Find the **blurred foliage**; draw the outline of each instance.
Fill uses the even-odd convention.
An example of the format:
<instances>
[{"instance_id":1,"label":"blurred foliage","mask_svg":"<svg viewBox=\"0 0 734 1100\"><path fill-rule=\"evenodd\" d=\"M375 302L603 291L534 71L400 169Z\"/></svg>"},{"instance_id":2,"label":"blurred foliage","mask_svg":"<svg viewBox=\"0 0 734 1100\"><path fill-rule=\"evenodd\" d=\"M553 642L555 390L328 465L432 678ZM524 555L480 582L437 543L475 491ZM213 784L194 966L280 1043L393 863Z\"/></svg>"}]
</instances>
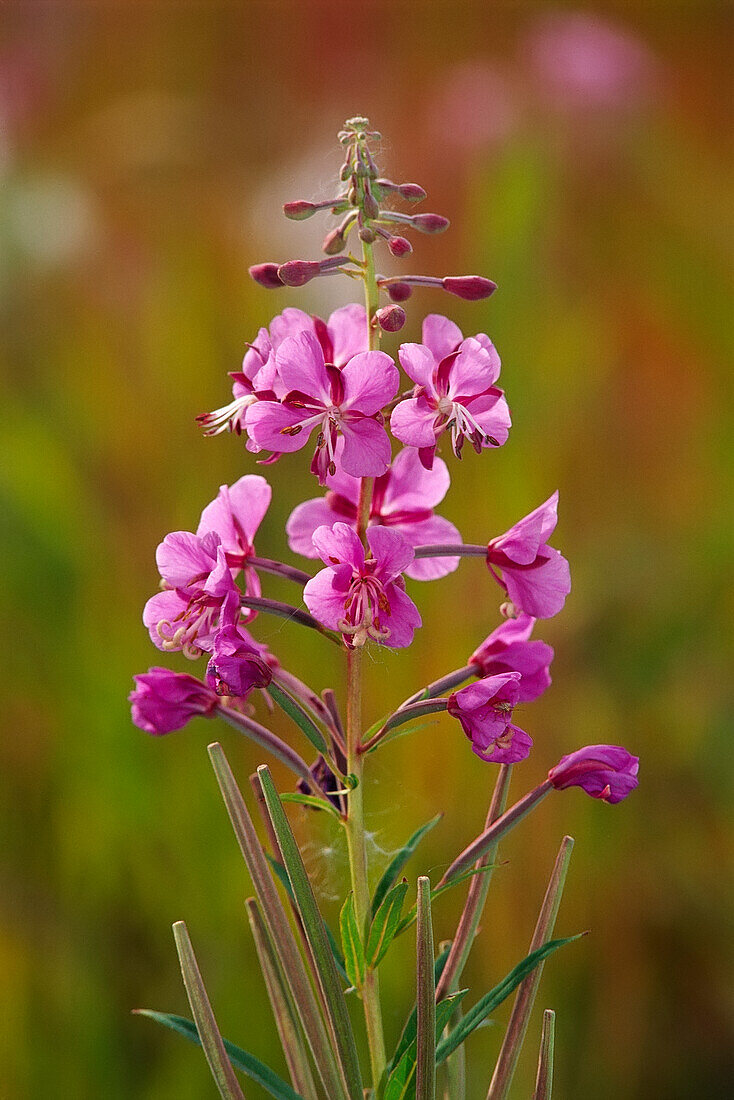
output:
<instances>
[{"instance_id":1,"label":"blurred foliage","mask_svg":"<svg viewBox=\"0 0 734 1100\"><path fill-rule=\"evenodd\" d=\"M133 673L157 662L139 615L157 580L153 548L168 530L191 528L219 485L256 468L236 438L201 439L193 416L223 402L246 341L286 303L325 312L341 301L334 283L271 295L247 281L247 264L315 252L319 228L282 222L282 201L327 193L340 160L333 135L345 116L364 111L385 134L384 170L428 187L428 207L452 217L447 236L417 241L412 270L490 274L501 288L489 302L474 305L416 293L404 336L415 339L424 312L450 310L467 332L488 331L500 349L515 428L502 451L453 465L454 485L443 510L472 542L488 539L561 487L560 545L571 561L575 588L563 614L537 632L556 647L553 690L521 716L537 747L513 781L520 794L562 753L590 741L623 742L642 757L640 790L616 811L574 793L550 799L506 845L467 979L478 996L524 955L558 842L565 831L578 838L557 934L591 928L592 934L547 967L515 1090L529 1096L543 1007L557 1009L557 1094L570 1100L724 1097L729 1013L724 975L731 748L725 718L731 616L728 391L731 200L724 185L731 120L731 8L724 3L582 4L580 25L561 7L529 3L373 3L360 10L338 3L6 3L0 29L0 302L4 460L0 473L5 649L0 805L3 855L0 926L2 1096L180 1100L213 1095L201 1054L128 1012L136 1006L186 1010L169 925L186 918L224 1033L282 1069L241 901L249 888L203 747L219 736L243 782L260 760L232 731L198 723L161 742L131 727L126 699ZM448 718L374 756L369 796L376 868L427 816L447 812L424 845L420 867L436 877L482 823L492 778ZM373 653L367 698L369 717L462 661L497 621L498 591L475 562L437 584L411 587L426 621L411 651ZM257 544L262 555L282 555L284 523L295 502L314 492L302 453L269 470L275 499ZM310 868L332 920L345 857L329 824L296 810ZM332 682L325 643L261 618L258 635L318 689ZM481 1030L470 1040L471 1098L484 1096L501 1028ZM397 1036L409 995L396 968L383 980L388 1036ZM437 940L448 935L461 907L459 891L436 904ZM572 63L556 52L564 26L572 32ZM292 737L279 714L272 728Z\"/></svg>"}]
</instances>

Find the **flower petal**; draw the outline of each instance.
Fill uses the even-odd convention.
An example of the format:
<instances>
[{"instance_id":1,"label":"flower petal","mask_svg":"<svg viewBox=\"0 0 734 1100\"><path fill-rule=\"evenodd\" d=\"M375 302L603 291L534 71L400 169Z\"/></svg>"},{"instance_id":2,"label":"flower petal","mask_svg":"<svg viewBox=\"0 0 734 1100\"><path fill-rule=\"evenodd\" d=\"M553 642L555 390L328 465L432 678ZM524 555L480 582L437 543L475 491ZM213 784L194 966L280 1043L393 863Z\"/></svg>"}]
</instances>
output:
<instances>
[{"instance_id":1,"label":"flower petal","mask_svg":"<svg viewBox=\"0 0 734 1100\"><path fill-rule=\"evenodd\" d=\"M436 314L429 314L424 319L422 329L422 343L428 347L435 359L436 364L455 351L461 343L463 338L462 332L456 324L444 316Z\"/></svg>"},{"instance_id":2,"label":"flower petal","mask_svg":"<svg viewBox=\"0 0 734 1100\"><path fill-rule=\"evenodd\" d=\"M414 343L406 343L401 345L398 355L401 366L408 376L417 384L425 387L427 391L433 394L435 390L433 379L434 371L437 365L436 361L431 351L422 344Z\"/></svg>"},{"instance_id":3,"label":"flower petal","mask_svg":"<svg viewBox=\"0 0 734 1100\"><path fill-rule=\"evenodd\" d=\"M365 307L356 303L351 303L336 310L331 314L327 323L327 329L333 345L334 364L339 367L343 367L354 355L368 350L368 334Z\"/></svg>"},{"instance_id":4,"label":"flower petal","mask_svg":"<svg viewBox=\"0 0 734 1100\"><path fill-rule=\"evenodd\" d=\"M313 535L313 544L317 553L328 566L347 565L351 568L361 572L364 565L364 548L354 529L342 522L337 522L331 525L324 525L316 529Z\"/></svg>"},{"instance_id":5,"label":"flower petal","mask_svg":"<svg viewBox=\"0 0 734 1100\"><path fill-rule=\"evenodd\" d=\"M366 535L369 546L373 556L377 561L375 576L382 580L385 584L403 572L414 559L414 552L413 548L402 535L392 529L380 525L368 527Z\"/></svg>"},{"instance_id":6,"label":"flower petal","mask_svg":"<svg viewBox=\"0 0 734 1100\"><path fill-rule=\"evenodd\" d=\"M492 387L498 376L497 363L475 338L468 338L462 342L459 351L450 368L449 377L448 396L455 401L463 397L475 396Z\"/></svg>"},{"instance_id":7,"label":"flower petal","mask_svg":"<svg viewBox=\"0 0 734 1100\"><path fill-rule=\"evenodd\" d=\"M286 525L286 532L290 549L295 553L300 554L308 558L318 558L318 552L313 544L313 535L317 528L323 525L331 526L335 520L335 514L329 506L326 498L316 498L304 502L296 506L289 518Z\"/></svg>"},{"instance_id":8,"label":"flower petal","mask_svg":"<svg viewBox=\"0 0 734 1100\"><path fill-rule=\"evenodd\" d=\"M379 351L366 351L353 356L341 372L344 385L344 398L341 406L343 410L353 409L366 415L371 416L381 411L384 406L390 402L397 392L399 385L399 373L392 360L387 354Z\"/></svg>"},{"instance_id":9,"label":"flower petal","mask_svg":"<svg viewBox=\"0 0 734 1100\"><path fill-rule=\"evenodd\" d=\"M416 450L411 447L404 447L392 462L381 508L382 515L389 515L395 512L406 511L420 511L433 508L443 500L450 486L450 475L444 460L436 459L431 470L426 470L422 463Z\"/></svg>"},{"instance_id":10,"label":"flower petal","mask_svg":"<svg viewBox=\"0 0 734 1100\"><path fill-rule=\"evenodd\" d=\"M509 727L503 736L501 744L496 742L484 750L475 742L472 746L474 753L487 762L507 764L519 762L528 757L533 744L532 738L523 730L513 725Z\"/></svg>"},{"instance_id":11,"label":"flower petal","mask_svg":"<svg viewBox=\"0 0 734 1100\"><path fill-rule=\"evenodd\" d=\"M383 628L387 628L390 632L388 637L384 639L382 644L390 648L401 648L409 646L412 642L414 631L422 625L422 621L419 611L408 595L397 584L388 584L385 589L385 594L390 606L390 612L381 614L380 621Z\"/></svg>"},{"instance_id":12,"label":"flower petal","mask_svg":"<svg viewBox=\"0 0 734 1100\"><path fill-rule=\"evenodd\" d=\"M226 551L230 553L242 552L252 545L255 534L270 504L272 491L266 479L259 475L245 475L232 486L221 486L217 497L202 512L197 534L202 535L211 530L218 534Z\"/></svg>"},{"instance_id":13,"label":"flower petal","mask_svg":"<svg viewBox=\"0 0 734 1100\"><path fill-rule=\"evenodd\" d=\"M202 543L202 538L190 532L179 531L168 534L156 549L156 560L160 574L164 580L174 588L184 588L193 578L203 574L208 575L214 566L215 560L207 545Z\"/></svg>"},{"instance_id":14,"label":"flower petal","mask_svg":"<svg viewBox=\"0 0 734 1100\"><path fill-rule=\"evenodd\" d=\"M309 419L309 414L301 410L291 409L275 401L260 401L247 408L245 423L246 429L257 448L281 452L291 452L301 449L307 442L316 423L307 424L294 434L286 430L301 425Z\"/></svg>"},{"instance_id":15,"label":"flower petal","mask_svg":"<svg viewBox=\"0 0 734 1100\"><path fill-rule=\"evenodd\" d=\"M459 543L463 541L460 532L451 522L440 516L434 516L418 523L410 524L397 524L391 529L399 532L414 547L442 543ZM425 581L438 579L449 574L457 569L460 563L460 557L437 557L437 558L415 559L405 571L412 579Z\"/></svg>"},{"instance_id":16,"label":"flower petal","mask_svg":"<svg viewBox=\"0 0 734 1100\"><path fill-rule=\"evenodd\" d=\"M528 565L534 561L541 547L554 532L557 522L558 491L555 491L546 501L516 523L503 534L489 543L491 549L502 553L519 565Z\"/></svg>"},{"instance_id":17,"label":"flower petal","mask_svg":"<svg viewBox=\"0 0 734 1100\"><path fill-rule=\"evenodd\" d=\"M331 568L327 568L322 570L304 586L303 597L306 606L311 614L326 627L335 630L339 628L339 624L345 617L345 608L344 604L348 586L340 575L340 571L336 571Z\"/></svg>"},{"instance_id":18,"label":"flower petal","mask_svg":"<svg viewBox=\"0 0 734 1100\"><path fill-rule=\"evenodd\" d=\"M389 467L391 456L390 440L384 427L375 420L368 417L350 417L342 422L342 431L344 439L344 449L342 457L342 466L345 471L355 477L377 477L383 475Z\"/></svg>"},{"instance_id":19,"label":"flower petal","mask_svg":"<svg viewBox=\"0 0 734 1100\"><path fill-rule=\"evenodd\" d=\"M567 596L571 589L570 572L568 562L560 552L550 547L544 547L543 552L543 560L532 567L524 569L515 569L510 565L503 567L503 577L509 598L516 607L537 618L551 618L563 608Z\"/></svg>"},{"instance_id":20,"label":"flower petal","mask_svg":"<svg viewBox=\"0 0 734 1100\"><path fill-rule=\"evenodd\" d=\"M436 413L434 407L427 401L426 396L422 395L416 398L410 398L400 402L392 412L390 423L391 432L399 440L409 446L417 448L425 448L434 446L436 437L433 425L436 419Z\"/></svg>"},{"instance_id":21,"label":"flower petal","mask_svg":"<svg viewBox=\"0 0 734 1100\"><path fill-rule=\"evenodd\" d=\"M276 363L279 376L288 391L295 390L306 394L322 405L327 406L331 405L331 394L328 375L325 366L323 352L314 331L306 331L285 339L276 353Z\"/></svg>"}]
</instances>

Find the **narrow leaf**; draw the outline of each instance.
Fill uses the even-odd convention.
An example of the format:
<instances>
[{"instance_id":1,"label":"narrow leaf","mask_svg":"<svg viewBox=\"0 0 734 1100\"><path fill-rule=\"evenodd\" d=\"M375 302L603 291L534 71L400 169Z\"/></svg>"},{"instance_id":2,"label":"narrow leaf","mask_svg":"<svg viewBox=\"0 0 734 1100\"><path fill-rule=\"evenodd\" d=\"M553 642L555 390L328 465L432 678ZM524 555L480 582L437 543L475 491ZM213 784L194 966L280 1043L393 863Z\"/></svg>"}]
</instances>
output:
<instances>
[{"instance_id":1,"label":"narrow leaf","mask_svg":"<svg viewBox=\"0 0 734 1100\"><path fill-rule=\"evenodd\" d=\"M402 1057L406 1049L415 1038L417 1027L417 1010L415 1004L405 1024L395 1051L387 1067L387 1076L391 1071ZM434 981L438 983L449 956L451 944L449 941L439 955L434 966ZM459 996L459 1001L468 992L464 989ZM452 1001L454 1005L460 1002Z\"/></svg>"},{"instance_id":2,"label":"narrow leaf","mask_svg":"<svg viewBox=\"0 0 734 1100\"><path fill-rule=\"evenodd\" d=\"M382 1100L401 1100L415 1091L413 1085L417 1059L417 1007L411 1015L406 1028L410 1037L407 1045L403 1046L403 1039L407 1038L405 1030L393 1061L394 1068L389 1068L386 1084ZM437 1044L441 1033L448 1023L457 1006L466 994L468 990L462 990L449 996L436 1006L435 1032Z\"/></svg>"},{"instance_id":3,"label":"narrow leaf","mask_svg":"<svg viewBox=\"0 0 734 1100\"><path fill-rule=\"evenodd\" d=\"M395 854L378 882L372 902L372 913L375 914L391 887L395 884L405 865L416 849L421 840L441 819L443 815L439 814L415 831L402 848Z\"/></svg>"},{"instance_id":4,"label":"narrow leaf","mask_svg":"<svg viewBox=\"0 0 734 1100\"><path fill-rule=\"evenodd\" d=\"M207 748L235 834L252 880L269 934L277 952L283 971L287 976L304 1030L327 1095L335 1100L345 1100L346 1091L326 1026L310 980L274 883L266 859L240 791L235 781L221 745L214 743Z\"/></svg>"},{"instance_id":5,"label":"narrow leaf","mask_svg":"<svg viewBox=\"0 0 734 1100\"><path fill-rule=\"evenodd\" d=\"M310 946L349 1093L353 1100L362 1100L362 1081L354 1036L332 951L326 932L324 922L318 907L294 836L267 766L261 765L258 770L267 806L280 847L282 856Z\"/></svg>"},{"instance_id":6,"label":"narrow leaf","mask_svg":"<svg viewBox=\"0 0 734 1100\"><path fill-rule=\"evenodd\" d=\"M416 1071L416 1100L435 1100L436 1042L436 1017L433 932L431 916L431 891L429 878L422 876L418 880L416 945L417 949L417 1048Z\"/></svg>"},{"instance_id":7,"label":"narrow leaf","mask_svg":"<svg viewBox=\"0 0 734 1100\"><path fill-rule=\"evenodd\" d=\"M432 900L434 901L447 891L467 880L476 876L485 875L495 869L496 864L472 867L446 882L439 885L432 890ZM397 928L396 935L405 931L415 922L418 908L414 905L402 920Z\"/></svg>"},{"instance_id":8,"label":"narrow leaf","mask_svg":"<svg viewBox=\"0 0 734 1100\"><path fill-rule=\"evenodd\" d=\"M396 933L400 920L404 899L408 889L408 883L404 880L392 889L385 898L375 914L369 931L365 953L368 964L371 968L375 968L379 963L387 951Z\"/></svg>"},{"instance_id":9,"label":"narrow leaf","mask_svg":"<svg viewBox=\"0 0 734 1100\"><path fill-rule=\"evenodd\" d=\"M252 898L248 898L245 903L258 957L282 1047L294 1088L306 1100L316 1100L316 1091L293 996L280 965L257 902Z\"/></svg>"},{"instance_id":10,"label":"narrow leaf","mask_svg":"<svg viewBox=\"0 0 734 1100\"><path fill-rule=\"evenodd\" d=\"M365 958L364 949L360 935L355 912L353 894L350 892L343 906L340 915L340 927L342 946L347 977L351 985L358 989L363 987L365 972Z\"/></svg>"},{"instance_id":11,"label":"narrow leaf","mask_svg":"<svg viewBox=\"0 0 734 1100\"><path fill-rule=\"evenodd\" d=\"M281 687L271 681L266 690L271 697L302 731L314 747L325 756L328 756L329 752L324 736L319 728L300 704Z\"/></svg>"},{"instance_id":12,"label":"narrow leaf","mask_svg":"<svg viewBox=\"0 0 734 1100\"><path fill-rule=\"evenodd\" d=\"M555 1015L553 1010L545 1009L543 1019L539 1059L533 1100L551 1100L552 1094L554 1059Z\"/></svg>"},{"instance_id":13,"label":"narrow leaf","mask_svg":"<svg viewBox=\"0 0 734 1100\"><path fill-rule=\"evenodd\" d=\"M295 899L287 873L283 865L278 861L269 855L265 855L271 868L282 885L295 907ZM347 975L343 956L340 950L334 935L329 926L325 924L326 933L333 951L335 961L337 968L344 980L348 983L349 979ZM297 913L297 907L296 912L297 919L300 919Z\"/></svg>"},{"instance_id":14,"label":"narrow leaf","mask_svg":"<svg viewBox=\"0 0 734 1100\"><path fill-rule=\"evenodd\" d=\"M185 923L181 920L172 925L184 984L199 1038L213 1077L223 1100L244 1100L244 1095L240 1087L223 1043L201 975Z\"/></svg>"},{"instance_id":15,"label":"narrow leaf","mask_svg":"<svg viewBox=\"0 0 734 1100\"><path fill-rule=\"evenodd\" d=\"M515 989L542 961L559 948L580 938L584 933L570 937L549 941L524 959L492 990L483 997L467 1013L460 1022L439 1044L436 1055L437 1064L441 1064Z\"/></svg>"},{"instance_id":16,"label":"narrow leaf","mask_svg":"<svg viewBox=\"0 0 734 1100\"><path fill-rule=\"evenodd\" d=\"M248 1052L225 1039L223 1045L231 1063L248 1076L277 1100L303 1100L300 1096L268 1066ZM193 1022L178 1015L162 1013L153 1010L139 1009L134 1014L149 1018L196 1044L201 1045L201 1041Z\"/></svg>"},{"instance_id":17,"label":"narrow leaf","mask_svg":"<svg viewBox=\"0 0 734 1100\"><path fill-rule=\"evenodd\" d=\"M488 1100L505 1100L509 1092L542 974L541 965L524 980L518 991L510 1016L488 1093ZM570 836L565 836L561 843L546 890L530 945L530 951L540 948L553 934L574 842Z\"/></svg>"},{"instance_id":18,"label":"narrow leaf","mask_svg":"<svg viewBox=\"0 0 734 1100\"><path fill-rule=\"evenodd\" d=\"M288 792L281 794L281 801L305 805L320 810L328 812L339 820L341 820L341 816L335 806L331 803L318 797L297 792Z\"/></svg>"}]
</instances>

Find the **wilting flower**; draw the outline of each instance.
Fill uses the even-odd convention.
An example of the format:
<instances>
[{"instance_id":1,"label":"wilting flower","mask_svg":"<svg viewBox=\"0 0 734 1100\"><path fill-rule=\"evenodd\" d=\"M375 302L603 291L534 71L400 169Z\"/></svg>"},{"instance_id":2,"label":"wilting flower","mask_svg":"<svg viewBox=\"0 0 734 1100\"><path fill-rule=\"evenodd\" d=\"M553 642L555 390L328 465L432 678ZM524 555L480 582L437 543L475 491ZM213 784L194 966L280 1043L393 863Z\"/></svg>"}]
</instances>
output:
<instances>
[{"instance_id":1,"label":"wilting flower","mask_svg":"<svg viewBox=\"0 0 734 1100\"><path fill-rule=\"evenodd\" d=\"M375 477L387 472L391 456L390 443L379 412L396 394L399 383L399 372L388 355L378 351L363 352L353 356L342 369L326 362L322 346L314 333L308 332L284 340L275 356L278 376L287 392L281 401L260 401L249 407L246 417L247 430L256 447L280 453L298 450L306 444L315 428L319 430L317 449L311 467L323 485L327 472L336 472L336 443L340 433L345 439L340 462L346 472L356 477Z\"/></svg>"},{"instance_id":2,"label":"wilting flower","mask_svg":"<svg viewBox=\"0 0 734 1100\"><path fill-rule=\"evenodd\" d=\"M266 686L272 680L272 672L266 661L267 649L253 641L249 634L239 623L240 612L238 594L230 593L224 601L219 628L213 636L211 654L207 669L207 683L217 694L245 698L253 688Z\"/></svg>"},{"instance_id":3,"label":"wilting flower","mask_svg":"<svg viewBox=\"0 0 734 1100\"><path fill-rule=\"evenodd\" d=\"M447 709L450 715L458 719L471 742L474 753L484 760L499 763L512 763L525 759L529 754L533 742L528 734L512 723L513 709L520 697L520 683L521 677L519 672L508 672L487 677L465 687L449 696Z\"/></svg>"},{"instance_id":4,"label":"wilting flower","mask_svg":"<svg viewBox=\"0 0 734 1100\"><path fill-rule=\"evenodd\" d=\"M423 467L415 450L405 447L393 461L388 471L375 481L371 503L369 523L388 527L398 532L413 547L438 543L461 542L461 535L453 524L432 512L447 493L450 483L449 473L445 463L438 458L430 471ZM343 444L341 440L337 444L337 472L326 477L327 494L323 497L306 501L295 508L288 521L286 529L291 550L309 558L319 557L313 543L313 534L317 527L342 520L356 529L360 481L339 469L339 458ZM441 557L415 560L404 570L412 579L431 580L446 575L457 568L460 558Z\"/></svg>"},{"instance_id":5,"label":"wilting flower","mask_svg":"<svg viewBox=\"0 0 734 1100\"><path fill-rule=\"evenodd\" d=\"M132 720L141 729L151 734L160 735L182 728L194 715L211 716L218 703L217 695L202 682L187 674L174 672L160 667L153 667L145 674L136 675L134 679L136 686L129 697L132 708Z\"/></svg>"},{"instance_id":6,"label":"wilting flower","mask_svg":"<svg viewBox=\"0 0 734 1100\"><path fill-rule=\"evenodd\" d=\"M214 633L218 626L223 603L229 592L238 592L219 536L211 531L202 537L187 532L179 531L168 534L156 550L156 558L163 583L163 590L147 601L143 614L143 622L148 627L152 641L160 649L166 651L182 650L187 657L196 657L211 648Z\"/></svg>"},{"instance_id":7,"label":"wilting flower","mask_svg":"<svg viewBox=\"0 0 734 1100\"><path fill-rule=\"evenodd\" d=\"M529 702L539 697L551 684L549 668L554 656L553 648L540 640L529 641L536 620L522 612L516 619L506 620L490 634L469 659L469 664L476 666L479 674L484 677L514 671L520 674L518 702Z\"/></svg>"},{"instance_id":8,"label":"wilting flower","mask_svg":"<svg viewBox=\"0 0 734 1100\"><path fill-rule=\"evenodd\" d=\"M309 611L327 627L340 631L348 647L363 646L369 638L390 647L399 648L410 645L414 631L422 622L419 612L405 592L402 574L413 560L414 551L401 535L384 527L370 527L366 533L371 555L365 559L365 550L356 532L345 523L337 522L331 527L322 525L313 534L313 544L327 567L321 571L305 585L303 596Z\"/></svg>"},{"instance_id":9,"label":"wilting flower","mask_svg":"<svg viewBox=\"0 0 734 1100\"><path fill-rule=\"evenodd\" d=\"M271 502L272 490L266 479L258 475L245 475L230 487L223 485L214 501L204 508L196 533L201 538L211 531L218 535L234 578L243 569L247 594L257 596L261 591L259 579L254 569L248 567L247 562L255 553L254 538Z\"/></svg>"},{"instance_id":10,"label":"wilting flower","mask_svg":"<svg viewBox=\"0 0 734 1100\"><path fill-rule=\"evenodd\" d=\"M497 581L506 591L514 607L538 618L550 618L561 610L571 587L568 562L559 552L546 544L557 524L558 491L556 491L548 500L515 524L508 531L489 542L487 553L487 561L490 571ZM494 570L501 570L501 578Z\"/></svg>"},{"instance_id":11,"label":"wilting flower","mask_svg":"<svg viewBox=\"0 0 734 1100\"><path fill-rule=\"evenodd\" d=\"M445 317L433 314L424 319L422 332L423 344L403 344L399 352L400 364L417 386L413 397L400 402L391 415L391 431L400 441L419 450L422 462L430 469L438 440L444 431L450 431L453 451L458 458L467 438L478 454L485 447L498 447L506 441L511 423L509 411L503 392L495 386L500 370L500 359L492 343L485 334L463 340L461 330Z\"/></svg>"},{"instance_id":12,"label":"wilting flower","mask_svg":"<svg viewBox=\"0 0 734 1100\"><path fill-rule=\"evenodd\" d=\"M564 789L571 786L579 786L591 796L613 804L622 801L638 784L639 758L631 754L624 747L608 745L590 745L561 758L560 762L549 771L548 778L555 789Z\"/></svg>"},{"instance_id":13,"label":"wilting flower","mask_svg":"<svg viewBox=\"0 0 734 1100\"><path fill-rule=\"evenodd\" d=\"M368 350L366 314L363 306L353 303L335 310L326 322L299 309L288 307L271 321L269 328L261 328L255 341L246 348L241 371L229 373L233 381L233 402L210 413L200 415L197 419L206 429L206 435L215 435L227 430L240 434L245 426L245 415L247 408L258 400L273 400L284 396L286 391L277 374L275 354L285 339L307 331L313 333L321 345L326 363L342 368L354 354Z\"/></svg>"}]
</instances>

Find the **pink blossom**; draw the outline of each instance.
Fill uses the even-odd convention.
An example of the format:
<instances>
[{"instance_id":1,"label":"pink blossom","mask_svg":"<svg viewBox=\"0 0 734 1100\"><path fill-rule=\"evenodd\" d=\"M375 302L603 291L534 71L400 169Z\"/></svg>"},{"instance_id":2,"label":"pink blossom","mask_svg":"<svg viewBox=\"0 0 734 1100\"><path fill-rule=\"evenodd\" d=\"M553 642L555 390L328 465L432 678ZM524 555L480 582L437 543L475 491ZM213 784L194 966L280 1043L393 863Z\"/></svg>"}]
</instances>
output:
<instances>
[{"instance_id":1,"label":"pink blossom","mask_svg":"<svg viewBox=\"0 0 734 1100\"><path fill-rule=\"evenodd\" d=\"M555 789L564 789L571 786L579 786L591 796L613 804L622 801L638 784L639 758L631 754L624 747L608 745L590 745L561 758L560 762L549 771L548 778Z\"/></svg>"},{"instance_id":2,"label":"pink blossom","mask_svg":"<svg viewBox=\"0 0 734 1100\"><path fill-rule=\"evenodd\" d=\"M508 619L493 631L470 657L469 664L476 666L480 675L484 677L507 672L516 672L520 674L518 702L527 702L538 698L551 684L549 668L554 656L553 648L541 641L529 641L536 620L523 612L515 619Z\"/></svg>"},{"instance_id":3,"label":"pink blossom","mask_svg":"<svg viewBox=\"0 0 734 1100\"><path fill-rule=\"evenodd\" d=\"M352 356L368 349L368 341L365 308L353 302L334 311L326 322L297 308L289 307L271 321L269 328L261 328L255 341L248 346L243 359L241 371L229 373L233 380L233 402L196 419L206 428L206 435L215 435L227 430L240 434L245 426L246 409L258 400L281 398L287 392L277 376L275 354L285 339L306 332L314 333L322 347L326 363L342 368ZM257 449L248 444L249 449Z\"/></svg>"},{"instance_id":4,"label":"pink blossom","mask_svg":"<svg viewBox=\"0 0 734 1100\"><path fill-rule=\"evenodd\" d=\"M519 701L521 674L514 671L486 677L465 687L449 696L447 708L450 715L458 719L471 742L474 753L484 760L499 763L513 763L527 758L532 744L532 738L511 722L514 705Z\"/></svg>"},{"instance_id":5,"label":"pink blossom","mask_svg":"<svg viewBox=\"0 0 734 1100\"><path fill-rule=\"evenodd\" d=\"M538 618L549 618L561 611L571 587L568 562L559 552L546 544L555 529L557 522L558 491L541 505L518 522L505 533L490 541L487 552L487 563L493 576L506 591L514 607ZM494 570L501 570L501 578Z\"/></svg>"},{"instance_id":6,"label":"pink blossom","mask_svg":"<svg viewBox=\"0 0 734 1100\"><path fill-rule=\"evenodd\" d=\"M313 544L327 566L304 586L304 601L310 612L328 628L340 631L348 647L363 646L369 638L395 649L410 646L414 631L422 622L419 612L405 592L402 574L413 561L413 549L400 534L381 526L372 527L366 532L371 555L365 559L365 550L356 532L345 523L338 522L330 526L321 526L313 533Z\"/></svg>"},{"instance_id":7,"label":"pink blossom","mask_svg":"<svg viewBox=\"0 0 734 1100\"><path fill-rule=\"evenodd\" d=\"M168 534L156 550L156 558L163 583L163 590L147 601L143 614L143 622L148 627L152 641L160 649L166 651L182 650L186 656L194 658L211 649L213 637L218 625L225 596L236 588L220 537L212 531L201 537L188 532L181 531Z\"/></svg>"},{"instance_id":8,"label":"pink blossom","mask_svg":"<svg viewBox=\"0 0 734 1100\"><path fill-rule=\"evenodd\" d=\"M132 720L141 729L151 734L160 735L182 728L195 715L210 717L218 704L218 698L212 690L196 678L184 673L176 673L160 667L153 667L145 674L136 675L134 679L136 686L129 698L132 708Z\"/></svg>"},{"instance_id":9,"label":"pink blossom","mask_svg":"<svg viewBox=\"0 0 734 1100\"><path fill-rule=\"evenodd\" d=\"M382 423L380 410L396 393L399 383L398 371L389 356L379 351L362 352L352 356L342 369L326 362L322 345L314 333L307 332L285 339L276 354L276 367L279 379L288 391L281 401L260 401L248 408L246 419L247 430L256 446L279 453L298 450L306 444L315 428L319 430L318 442L311 468L323 485L327 472L336 472L336 444L340 433L345 440L340 462L346 472L356 477L375 477L387 472L391 456L390 442Z\"/></svg>"},{"instance_id":10,"label":"pink blossom","mask_svg":"<svg viewBox=\"0 0 734 1100\"><path fill-rule=\"evenodd\" d=\"M247 631L239 625L240 612L238 594L229 593L224 602L219 627L212 640L212 653L207 669L207 683L217 694L245 698L253 688L266 686L272 680L272 672L266 661L267 648L254 642Z\"/></svg>"},{"instance_id":11,"label":"pink blossom","mask_svg":"<svg viewBox=\"0 0 734 1100\"><path fill-rule=\"evenodd\" d=\"M246 594L259 597L261 591L259 579L255 570L248 566L248 560L255 555L254 537L270 505L272 490L266 479L259 475L245 475L230 487L223 485L214 501L203 509L196 534L203 538L209 531L218 535L234 579L243 568Z\"/></svg>"},{"instance_id":12,"label":"pink blossom","mask_svg":"<svg viewBox=\"0 0 734 1100\"><path fill-rule=\"evenodd\" d=\"M416 384L414 396L399 403L392 413L390 430L401 442L418 449L423 462L430 469L438 440L444 431L450 431L453 452L459 457L466 438L479 454L483 448L501 446L507 440L511 421L503 391L495 386L500 370L500 359L489 338L484 333L464 340L459 328L445 317L434 314L425 318L422 332L423 344L402 344L399 354L401 366Z\"/></svg>"},{"instance_id":13,"label":"pink blossom","mask_svg":"<svg viewBox=\"0 0 734 1100\"><path fill-rule=\"evenodd\" d=\"M381 525L396 531L413 547L443 542L461 542L461 534L449 521L434 514L433 510L444 498L451 483L446 463L437 458L430 472L423 467L414 448L404 448L397 456L386 473L375 480L369 520L371 526ZM325 497L309 500L297 506L289 518L286 529L290 547L295 552L311 559L319 556L313 542L313 534L318 527L342 520L356 529L360 481L339 469L339 454L343 444L340 440L337 446L337 473L326 477L327 492ZM440 558L415 560L404 570L412 579L429 580L446 575L456 569L460 558Z\"/></svg>"}]
</instances>

